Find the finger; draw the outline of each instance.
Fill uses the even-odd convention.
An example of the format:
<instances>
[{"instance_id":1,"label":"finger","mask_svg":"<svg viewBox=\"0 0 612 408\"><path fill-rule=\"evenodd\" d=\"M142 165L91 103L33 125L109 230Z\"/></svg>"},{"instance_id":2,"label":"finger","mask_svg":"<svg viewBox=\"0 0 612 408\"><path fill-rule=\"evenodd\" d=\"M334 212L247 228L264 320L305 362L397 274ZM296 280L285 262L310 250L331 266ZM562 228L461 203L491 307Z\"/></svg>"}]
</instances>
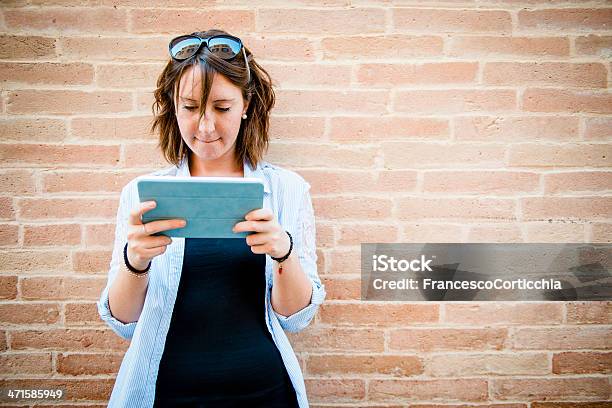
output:
<instances>
[{"instance_id":1,"label":"finger","mask_svg":"<svg viewBox=\"0 0 612 408\"><path fill-rule=\"evenodd\" d=\"M157 248L157 247L170 245L172 243L172 239L170 237L164 236L151 236L144 238L142 241L142 248L144 249L148 249Z\"/></svg>"},{"instance_id":2,"label":"finger","mask_svg":"<svg viewBox=\"0 0 612 408\"><path fill-rule=\"evenodd\" d=\"M148 235L152 235L156 233L173 229L182 228L186 225L186 221L178 219L171 219L169 220L164 220L152 221L146 224L146 231Z\"/></svg>"},{"instance_id":3,"label":"finger","mask_svg":"<svg viewBox=\"0 0 612 408\"><path fill-rule=\"evenodd\" d=\"M262 245L269 242L271 238L271 234L269 233L256 233L250 235L246 237L246 241L247 245L251 246Z\"/></svg>"},{"instance_id":4,"label":"finger","mask_svg":"<svg viewBox=\"0 0 612 408\"><path fill-rule=\"evenodd\" d=\"M140 254L143 258L149 258L149 259L159 255L165 252L167 248L166 244L165 246L161 246L142 250Z\"/></svg>"},{"instance_id":5,"label":"finger","mask_svg":"<svg viewBox=\"0 0 612 408\"><path fill-rule=\"evenodd\" d=\"M267 225L270 221L243 221L236 224L233 228L233 232L243 232L250 231L259 232L263 232L268 230Z\"/></svg>"},{"instance_id":6,"label":"finger","mask_svg":"<svg viewBox=\"0 0 612 408\"><path fill-rule=\"evenodd\" d=\"M271 210L266 208L260 208L262 209L257 209L250 212L245 215L245 220L251 221L254 220L271 220L275 217L274 216Z\"/></svg>"},{"instance_id":7,"label":"finger","mask_svg":"<svg viewBox=\"0 0 612 408\"><path fill-rule=\"evenodd\" d=\"M142 224L142 218L141 220L142 215L148 211L152 210L156 205L156 201L147 201L141 203L134 209L130 212L129 219L129 224L136 225Z\"/></svg>"},{"instance_id":8,"label":"finger","mask_svg":"<svg viewBox=\"0 0 612 408\"><path fill-rule=\"evenodd\" d=\"M255 245L250 247L252 252L255 254L264 254L268 252L268 246L266 245Z\"/></svg>"}]
</instances>

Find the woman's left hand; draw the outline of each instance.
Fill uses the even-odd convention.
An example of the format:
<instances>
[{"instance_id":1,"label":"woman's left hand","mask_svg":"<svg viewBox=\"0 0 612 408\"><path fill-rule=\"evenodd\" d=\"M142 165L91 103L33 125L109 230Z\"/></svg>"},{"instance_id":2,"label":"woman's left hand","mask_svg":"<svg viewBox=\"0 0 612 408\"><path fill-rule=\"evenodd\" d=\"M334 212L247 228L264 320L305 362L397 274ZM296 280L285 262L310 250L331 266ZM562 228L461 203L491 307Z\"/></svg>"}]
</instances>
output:
<instances>
[{"instance_id":1,"label":"woman's left hand","mask_svg":"<svg viewBox=\"0 0 612 408\"><path fill-rule=\"evenodd\" d=\"M273 257L278 258L282 257L289 251L290 243L289 238L275 218L271 210L262 208L251 211L245 216L245 220L236 224L233 228L233 233L251 231L256 232L246 237L246 243L250 246L253 253L258 254L267 254Z\"/></svg>"}]
</instances>

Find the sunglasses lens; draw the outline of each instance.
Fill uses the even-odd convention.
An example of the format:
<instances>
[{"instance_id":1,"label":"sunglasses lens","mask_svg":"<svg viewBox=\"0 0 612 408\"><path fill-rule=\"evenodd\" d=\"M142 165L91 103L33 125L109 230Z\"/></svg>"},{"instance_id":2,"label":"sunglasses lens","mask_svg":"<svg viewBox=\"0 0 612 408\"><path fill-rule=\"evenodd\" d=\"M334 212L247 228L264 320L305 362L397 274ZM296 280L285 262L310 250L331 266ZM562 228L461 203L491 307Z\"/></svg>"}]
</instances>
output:
<instances>
[{"instance_id":1,"label":"sunglasses lens","mask_svg":"<svg viewBox=\"0 0 612 408\"><path fill-rule=\"evenodd\" d=\"M223 59L227 59L232 58L240 52L241 48L241 43L231 38L221 37L217 37L209 39L208 46L210 52Z\"/></svg>"},{"instance_id":2,"label":"sunglasses lens","mask_svg":"<svg viewBox=\"0 0 612 408\"><path fill-rule=\"evenodd\" d=\"M190 57L196 53L201 43L200 39L192 37L182 37L177 39L170 45L170 52L173 57L179 60L183 60Z\"/></svg>"}]
</instances>

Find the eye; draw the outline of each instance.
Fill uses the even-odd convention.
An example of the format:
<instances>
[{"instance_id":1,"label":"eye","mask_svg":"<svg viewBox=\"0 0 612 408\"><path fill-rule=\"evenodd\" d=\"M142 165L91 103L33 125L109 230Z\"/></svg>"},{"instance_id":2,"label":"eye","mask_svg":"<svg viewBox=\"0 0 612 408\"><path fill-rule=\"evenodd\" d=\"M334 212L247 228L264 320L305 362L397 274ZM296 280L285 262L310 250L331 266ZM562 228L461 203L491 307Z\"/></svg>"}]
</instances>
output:
<instances>
[{"instance_id":1,"label":"eye","mask_svg":"<svg viewBox=\"0 0 612 408\"><path fill-rule=\"evenodd\" d=\"M198 108L197 106L188 106L184 105L183 108L189 111L192 111Z\"/></svg>"},{"instance_id":2,"label":"eye","mask_svg":"<svg viewBox=\"0 0 612 408\"><path fill-rule=\"evenodd\" d=\"M226 112L230 110L230 107L226 108L217 107L218 110L221 111Z\"/></svg>"}]
</instances>

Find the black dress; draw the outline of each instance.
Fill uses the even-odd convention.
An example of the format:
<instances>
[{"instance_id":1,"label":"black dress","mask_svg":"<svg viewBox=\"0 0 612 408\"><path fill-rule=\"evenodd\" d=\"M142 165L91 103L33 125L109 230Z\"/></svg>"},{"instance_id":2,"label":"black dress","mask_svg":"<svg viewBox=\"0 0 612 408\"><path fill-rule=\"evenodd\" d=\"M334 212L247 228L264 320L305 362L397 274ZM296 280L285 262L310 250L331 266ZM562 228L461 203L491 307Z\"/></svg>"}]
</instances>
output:
<instances>
[{"instance_id":1,"label":"black dress","mask_svg":"<svg viewBox=\"0 0 612 408\"><path fill-rule=\"evenodd\" d=\"M185 241L185 256L176 300L156 382L155 407L298 407L296 395L278 350L265 324L265 256L252 253L244 238L236 239L186 239Z\"/></svg>"}]
</instances>

